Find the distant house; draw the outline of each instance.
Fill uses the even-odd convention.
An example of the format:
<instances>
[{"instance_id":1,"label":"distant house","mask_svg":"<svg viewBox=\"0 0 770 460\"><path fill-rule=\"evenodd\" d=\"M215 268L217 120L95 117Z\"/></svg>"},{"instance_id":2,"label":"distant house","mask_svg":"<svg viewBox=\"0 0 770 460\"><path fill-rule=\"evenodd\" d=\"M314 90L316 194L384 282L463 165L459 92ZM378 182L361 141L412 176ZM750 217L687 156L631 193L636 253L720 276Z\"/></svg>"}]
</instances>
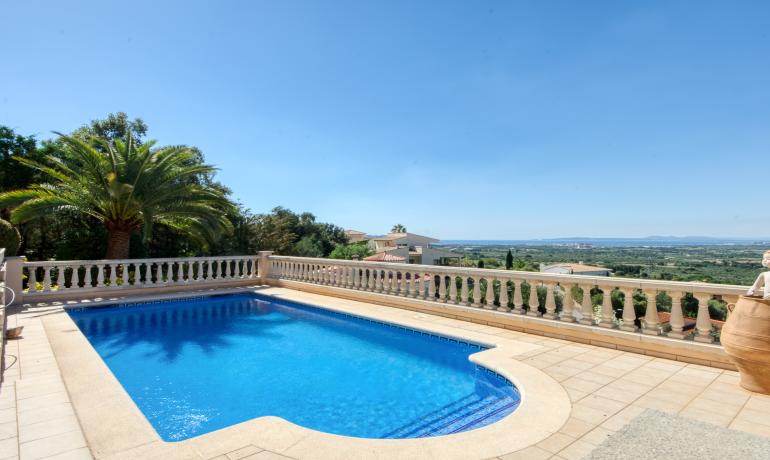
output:
<instances>
[{"instance_id":1,"label":"distant house","mask_svg":"<svg viewBox=\"0 0 770 460\"><path fill-rule=\"evenodd\" d=\"M399 261L407 261L412 264L435 265L447 265L451 259L459 259L460 255L450 251L431 247L433 243L438 243L438 239L405 232L406 233L392 233L382 236L369 237L369 246L376 254L367 258L364 260L397 261L393 260L373 259L379 257L392 259L399 258ZM384 253L390 256L379 256Z\"/></svg>"},{"instance_id":2,"label":"distant house","mask_svg":"<svg viewBox=\"0 0 770 460\"><path fill-rule=\"evenodd\" d=\"M345 230L345 235L346 234L350 243L354 243L368 240L369 236L363 232L351 229L347 229L349 230Z\"/></svg>"},{"instance_id":3,"label":"distant house","mask_svg":"<svg viewBox=\"0 0 770 460\"><path fill-rule=\"evenodd\" d=\"M581 262L576 263L563 263L547 265L543 264L540 264L540 272L560 274L569 274L589 276L611 276L612 270L604 267L594 266L584 264Z\"/></svg>"}]
</instances>

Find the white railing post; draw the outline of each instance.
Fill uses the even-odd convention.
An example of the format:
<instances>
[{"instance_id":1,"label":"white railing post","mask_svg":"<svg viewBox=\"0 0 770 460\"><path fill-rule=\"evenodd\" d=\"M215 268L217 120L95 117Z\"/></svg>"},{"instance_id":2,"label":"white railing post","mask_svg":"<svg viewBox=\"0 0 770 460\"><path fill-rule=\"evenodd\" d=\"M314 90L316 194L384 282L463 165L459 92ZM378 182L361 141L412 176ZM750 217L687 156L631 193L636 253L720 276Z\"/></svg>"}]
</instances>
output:
<instances>
[{"instance_id":1,"label":"white railing post","mask_svg":"<svg viewBox=\"0 0 770 460\"><path fill-rule=\"evenodd\" d=\"M612 303L612 293L614 289L611 285L606 285L601 287L603 294L601 314L600 320L598 324L600 327L609 328L613 328L615 321L615 312Z\"/></svg>"},{"instance_id":2,"label":"white railing post","mask_svg":"<svg viewBox=\"0 0 770 460\"><path fill-rule=\"evenodd\" d=\"M527 316L532 316L536 317L539 316L539 303L538 290L537 288L538 282L534 280L528 280L527 283L529 284L530 288L528 306Z\"/></svg>"},{"instance_id":3,"label":"white railing post","mask_svg":"<svg viewBox=\"0 0 770 460\"><path fill-rule=\"evenodd\" d=\"M669 337L683 339L686 335L683 330L684 324L684 318L681 303L681 299L684 293L683 292L673 291L675 292L668 292L672 299L672 304L669 324L671 329L668 335Z\"/></svg>"},{"instance_id":4,"label":"white railing post","mask_svg":"<svg viewBox=\"0 0 770 460\"><path fill-rule=\"evenodd\" d=\"M708 304L712 297L711 295L707 294L696 293L695 297L698 301L698 309L696 323L697 334L694 338L695 341L705 343L714 343L714 338L711 334L712 327Z\"/></svg>"},{"instance_id":5,"label":"white railing post","mask_svg":"<svg viewBox=\"0 0 770 460\"><path fill-rule=\"evenodd\" d=\"M509 280L505 278L500 279L499 304L497 311L510 312L511 310L508 305L509 301L508 288L508 282Z\"/></svg>"},{"instance_id":6,"label":"white railing post","mask_svg":"<svg viewBox=\"0 0 770 460\"><path fill-rule=\"evenodd\" d=\"M580 286L583 293L582 300L580 304L581 319L579 320L580 324L589 325L594 325L594 316L593 305L591 297L591 289L594 287L591 285L583 285Z\"/></svg>"},{"instance_id":7,"label":"white railing post","mask_svg":"<svg viewBox=\"0 0 770 460\"><path fill-rule=\"evenodd\" d=\"M486 281L486 285L485 300L484 308L487 309L494 310L495 308L494 301L495 303L494 284L495 278L488 276L485 277Z\"/></svg>"},{"instance_id":8,"label":"white railing post","mask_svg":"<svg viewBox=\"0 0 770 460\"><path fill-rule=\"evenodd\" d=\"M513 280L514 287L513 304L513 312L520 314L524 314L523 303L522 288L523 282L520 280Z\"/></svg>"},{"instance_id":9,"label":"white railing post","mask_svg":"<svg viewBox=\"0 0 770 460\"><path fill-rule=\"evenodd\" d=\"M562 305L562 310L560 315L558 319L568 322L575 322L574 311L574 302L572 292L573 285L565 283L561 285L563 292L564 290Z\"/></svg>"},{"instance_id":10,"label":"white railing post","mask_svg":"<svg viewBox=\"0 0 770 460\"><path fill-rule=\"evenodd\" d=\"M636 321L636 315L634 305L633 295L635 291L634 289L623 289L624 297L623 317L622 315L623 322L621 328L623 330L631 332L635 332L636 330L635 319Z\"/></svg>"},{"instance_id":11,"label":"white railing post","mask_svg":"<svg viewBox=\"0 0 770 460\"><path fill-rule=\"evenodd\" d=\"M20 256L14 257L5 257L5 285L14 292L14 296L13 304L17 304L22 302L23 292L23 268L26 261L26 257ZM11 295L10 297L7 292L5 297L9 303L8 305L11 305L10 301Z\"/></svg>"},{"instance_id":12,"label":"white railing post","mask_svg":"<svg viewBox=\"0 0 770 460\"><path fill-rule=\"evenodd\" d=\"M258 254L259 258L258 269L258 276L260 279L261 284L265 284L271 275L270 270L270 258L273 254L273 251L259 251Z\"/></svg>"},{"instance_id":13,"label":"white railing post","mask_svg":"<svg viewBox=\"0 0 770 460\"><path fill-rule=\"evenodd\" d=\"M659 335L659 318L657 308L657 298L658 290L654 290L650 291L644 291L647 299L647 304L645 312L644 323L642 331L644 334L651 335Z\"/></svg>"}]
</instances>

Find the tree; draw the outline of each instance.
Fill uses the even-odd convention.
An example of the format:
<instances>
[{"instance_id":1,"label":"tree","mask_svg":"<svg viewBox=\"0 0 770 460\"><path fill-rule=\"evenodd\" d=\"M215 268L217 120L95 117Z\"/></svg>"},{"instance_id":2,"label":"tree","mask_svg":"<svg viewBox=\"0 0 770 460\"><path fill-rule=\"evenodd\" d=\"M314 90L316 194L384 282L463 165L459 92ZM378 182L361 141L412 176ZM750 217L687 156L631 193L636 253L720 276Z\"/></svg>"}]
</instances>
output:
<instances>
[{"instance_id":1,"label":"tree","mask_svg":"<svg viewBox=\"0 0 770 460\"><path fill-rule=\"evenodd\" d=\"M360 260L371 255L372 251L368 246L367 241L360 241L354 243L337 245L332 251L329 256L330 258L337 259L350 260L356 257Z\"/></svg>"},{"instance_id":2,"label":"tree","mask_svg":"<svg viewBox=\"0 0 770 460\"><path fill-rule=\"evenodd\" d=\"M483 259L480 259L478 262L477 267L479 268L483 268L485 267L485 263Z\"/></svg>"},{"instance_id":3,"label":"tree","mask_svg":"<svg viewBox=\"0 0 770 460\"><path fill-rule=\"evenodd\" d=\"M222 233L230 230L232 226L225 213L233 207L222 188L196 183L192 178L213 174L214 167L195 161L197 153L186 147L172 147L154 148L155 141L138 144L130 130L123 139L108 140L103 137L92 137L87 141L77 136L58 135L62 148L60 154L51 154L41 162L17 156L18 161L43 174L50 182L0 194L0 207L12 207L11 222L20 223L64 212L69 212L94 218L102 223L107 232L106 258L128 258L131 235L141 229L144 242L151 240L153 224L159 223L181 232L203 244L217 239Z\"/></svg>"},{"instance_id":4,"label":"tree","mask_svg":"<svg viewBox=\"0 0 770 460\"><path fill-rule=\"evenodd\" d=\"M513 257L512 253L510 249L509 248L506 256L505 265L506 270L511 270L513 267Z\"/></svg>"},{"instance_id":5,"label":"tree","mask_svg":"<svg viewBox=\"0 0 770 460\"><path fill-rule=\"evenodd\" d=\"M393 226L391 230L391 233L406 233L407 231L406 227L405 227L401 224L397 224Z\"/></svg>"},{"instance_id":6,"label":"tree","mask_svg":"<svg viewBox=\"0 0 770 460\"><path fill-rule=\"evenodd\" d=\"M281 255L295 255L316 254L320 257L327 256L338 244L346 244L348 240L347 236L342 228L332 224L316 222L315 216L308 212L297 214L283 207L276 207L268 214L255 215L251 231L255 247L260 250L271 250ZM311 238L305 240L306 236Z\"/></svg>"}]
</instances>

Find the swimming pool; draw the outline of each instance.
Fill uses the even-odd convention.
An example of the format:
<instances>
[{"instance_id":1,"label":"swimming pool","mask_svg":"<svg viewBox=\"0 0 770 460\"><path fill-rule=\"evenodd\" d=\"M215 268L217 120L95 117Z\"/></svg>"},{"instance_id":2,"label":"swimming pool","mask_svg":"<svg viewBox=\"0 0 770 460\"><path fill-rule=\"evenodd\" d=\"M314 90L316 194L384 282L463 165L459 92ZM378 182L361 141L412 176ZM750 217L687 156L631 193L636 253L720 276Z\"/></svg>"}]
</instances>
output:
<instances>
[{"instance_id":1,"label":"swimming pool","mask_svg":"<svg viewBox=\"0 0 770 460\"><path fill-rule=\"evenodd\" d=\"M480 346L342 314L320 308L253 294L243 294L170 301L67 310L71 317L161 437L167 441L179 441L265 415L274 415L305 427L329 433L368 438L409 438L434 436L471 430L493 423L514 411L520 403L519 390L504 378L469 361L468 356L484 349Z\"/></svg>"}]
</instances>

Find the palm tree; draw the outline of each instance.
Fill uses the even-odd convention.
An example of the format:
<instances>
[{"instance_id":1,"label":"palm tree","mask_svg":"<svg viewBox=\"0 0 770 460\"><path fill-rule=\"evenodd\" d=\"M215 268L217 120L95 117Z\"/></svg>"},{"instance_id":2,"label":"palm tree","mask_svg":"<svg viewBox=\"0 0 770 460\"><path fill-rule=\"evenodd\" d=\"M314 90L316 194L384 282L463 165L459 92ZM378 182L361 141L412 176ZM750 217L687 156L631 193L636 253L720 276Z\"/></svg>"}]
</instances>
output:
<instances>
[{"instance_id":1,"label":"palm tree","mask_svg":"<svg viewBox=\"0 0 770 460\"><path fill-rule=\"evenodd\" d=\"M38 184L26 189L0 193L0 208L12 208L11 221L17 224L61 212L73 212L95 218L103 223L108 233L107 259L128 258L131 234L142 230L143 241L150 241L153 224L158 223L171 227L205 245L233 227L225 214L234 205L227 199L226 192L199 179L210 174L216 169L209 165L202 164L194 151L187 147L173 147L153 148L154 140L139 145L129 133L125 138L111 142L102 138L92 138L90 143L78 138L57 133L62 141L62 152L57 155L50 155L42 162L16 157L17 160L41 172L50 179L49 183Z\"/></svg>"},{"instance_id":2,"label":"palm tree","mask_svg":"<svg viewBox=\"0 0 770 460\"><path fill-rule=\"evenodd\" d=\"M405 227L401 224L397 224L393 226L391 230L391 233L406 233L406 227Z\"/></svg>"}]
</instances>

